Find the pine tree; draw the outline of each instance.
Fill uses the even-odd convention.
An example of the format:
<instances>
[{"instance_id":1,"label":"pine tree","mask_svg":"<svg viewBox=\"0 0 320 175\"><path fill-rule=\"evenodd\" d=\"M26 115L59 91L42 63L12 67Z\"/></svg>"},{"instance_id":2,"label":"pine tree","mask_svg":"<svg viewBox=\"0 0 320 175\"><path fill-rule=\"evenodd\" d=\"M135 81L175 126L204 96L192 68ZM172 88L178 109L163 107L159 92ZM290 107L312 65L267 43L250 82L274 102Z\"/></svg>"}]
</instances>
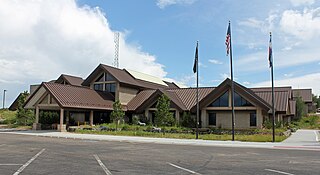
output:
<instances>
[{"instance_id":1,"label":"pine tree","mask_svg":"<svg viewBox=\"0 0 320 175\"><path fill-rule=\"evenodd\" d=\"M158 126L170 126L174 125L175 121L175 120L172 113L170 111L170 99L164 94L162 94L158 99L156 106L157 110L155 113L155 124Z\"/></svg>"}]
</instances>

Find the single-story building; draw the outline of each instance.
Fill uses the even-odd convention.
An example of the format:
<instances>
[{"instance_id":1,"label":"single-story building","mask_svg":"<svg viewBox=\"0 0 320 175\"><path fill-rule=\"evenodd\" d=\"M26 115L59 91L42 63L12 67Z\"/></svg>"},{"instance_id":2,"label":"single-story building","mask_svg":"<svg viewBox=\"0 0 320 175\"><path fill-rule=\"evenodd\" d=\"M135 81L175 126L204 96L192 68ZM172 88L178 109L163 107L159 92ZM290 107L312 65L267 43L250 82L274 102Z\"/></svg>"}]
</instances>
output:
<instances>
[{"instance_id":1,"label":"single-story building","mask_svg":"<svg viewBox=\"0 0 320 175\"><path fill-rule=\"evenodd\" d=\"M57 80L49 82L44 82L35 89L25 103L24 107L28 109L34 109L36 117L34 125L34 129L40 129L39 116L40 111L58 111L60 115L60 119L57 129L61 131L66 130L66 126L85 122L91 125L110 122L110 114L113 109L112 105L116 100L120 101L126 114L127 119L131 121L133 116L140 116L145 118L151 123L153 123L155 115L157 99L164 93L171 101L170 111L172 112L177 122L181 122L183 112L190 112L195 118L196 110L196 88L180 88L176 83L164 81L156 77L130 70L115 68L101 63L86 79L68 75L61 75ZM271 87L253 88L248 88L234 81L235 92L234 96L235 112L235 129L262 128L263 122L271 119ZM231 128L231 79L226 79L216 87L203 87L199 88L199 98L200 114L199 119L201 127ZM292 87L275 87L275 105L276 121L289 122L295 115L295 101Z\"/></svg>"}]
</instances>

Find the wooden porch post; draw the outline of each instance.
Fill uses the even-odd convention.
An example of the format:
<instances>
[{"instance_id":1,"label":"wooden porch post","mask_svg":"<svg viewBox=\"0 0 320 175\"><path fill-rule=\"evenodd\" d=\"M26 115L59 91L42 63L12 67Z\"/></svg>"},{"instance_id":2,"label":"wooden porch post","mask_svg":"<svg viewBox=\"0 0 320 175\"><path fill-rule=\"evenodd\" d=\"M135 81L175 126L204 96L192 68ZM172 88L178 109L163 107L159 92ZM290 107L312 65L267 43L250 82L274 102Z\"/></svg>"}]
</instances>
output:
<instances>
[{"instance_id":1,"label":"wooden porch post","mask_svg":"<svg viewBox=\"0 0 320 175\"><path fill-rule=\"evenodd\" d=\"M93 126L93 110L91 110L90 113L90 126Z\"/></svg>"}]
</instances>

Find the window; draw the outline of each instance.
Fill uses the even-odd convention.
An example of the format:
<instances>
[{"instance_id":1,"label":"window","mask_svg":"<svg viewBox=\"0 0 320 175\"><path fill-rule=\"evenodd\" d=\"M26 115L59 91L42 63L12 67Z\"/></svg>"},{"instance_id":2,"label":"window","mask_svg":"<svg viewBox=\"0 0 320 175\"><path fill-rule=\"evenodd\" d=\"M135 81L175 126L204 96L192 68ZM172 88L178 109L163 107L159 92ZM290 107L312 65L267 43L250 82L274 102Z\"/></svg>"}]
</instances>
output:
<instances>
[{"instance_id":1,"label":"window","mask_svg":"<svg viewBox=\"0 0 320 175\"><path fill-rule=\"evenodd\" d=\"M105 77L105 81L115 81L114 77L108 73L104 74L107 75Z\"/></svg>"},{"instance_id":2,"label":"window","mask_svg":"<svg viewBox=\"0 0 320 175\"><path fill-rule=\"evenodd\" d=\"M250 113L250 126L257 126L257 122L256 119L257 121L256 115L256 114L257 113L254 112Z\"/></svg>"},{"instance_id":3,"label":"window","mask_svg":"<svg viewBox=\"0 0 320 175\"><path fill-rule=\"evenodd\" d=\"M234 96L234 105L237 107L249 106L253 106L252 104L242 97L237 93L235 91Z\"/></svg>"},{"instance_id":4,"label":"window","mask_svg":"<svg viewBox=\"0 0 320 175\"><path fill-rule=\"evenodd\" d=\"M94 90L99 91L103 91L103 84L94 84Z\"/></svg>"},{"instance_id":5,"label":"window","mask_svg":"<svg viewBox=\"0 0 320 175\"><path fill-rule=\"evenodd\" d=\"M207 107L228 107L229 105L229 91L226 91L225 93L212 103Z\"/></svg>"},{"instance_id":6,"label":"window","mask_svg":"<svg viewBox=\"0 0 320 175\"><path fill-rule=\"evenodd\" d=\"M104 80L104 73L95 81L96 82L103 82Z\"/></svg>"},{"instance_id":7,"label":"window","mask_svg":"<svg viewBox=\"0 0 320 175\"><path fill-rule=\"evenodd\" d=\"M216 123L216 113L210 112L208 113L209 119L209 125L214 125L215 127Z\"/></svg>"},{"instance_id":8,"label":"window","mask_svg":"<svg viewBox=\"0 0 320 175\"><path fill-rule=\"evenodd\" d=\"M108 83L106 84L105 85L105 91L109 92L114 95L115 95L116 89L116 84L114 83Z\"/></svg>"}]
</instances>

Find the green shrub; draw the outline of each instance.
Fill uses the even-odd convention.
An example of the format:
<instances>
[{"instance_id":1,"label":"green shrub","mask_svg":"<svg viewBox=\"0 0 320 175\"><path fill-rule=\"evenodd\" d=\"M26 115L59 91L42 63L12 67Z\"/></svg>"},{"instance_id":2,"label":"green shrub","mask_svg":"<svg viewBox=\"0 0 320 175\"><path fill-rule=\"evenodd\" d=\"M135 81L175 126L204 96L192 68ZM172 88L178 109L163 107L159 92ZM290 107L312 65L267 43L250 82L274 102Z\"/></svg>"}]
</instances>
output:
<instances>
[{"instance_id":1,"label":"green shrub","mask_svg":"<svg viewBox=\"0 0 320 175\"><path fill-rule=\"evenodd\" d=\"M50 124L59 123L60 121L59 122L60 118L59 113L55 111L40 111L39 116L39 123L44 124Z\"/></svg>"},{"instance_id":2,"label":"green shrub","mask_svg":"<svg viewBox=\"0 0 320 175\"><path fill-rule=\"evenodd\" d=\"M196 126L196 122L194 118L192 117L191 116L190 112L183 112L182 119L182 123L180 124L184 127L190 128L194 128Z\"/></svg>"},{"instance_id":3,"label":"green shrub","mask_svg":"<svg viewBox=\"0 0 320 175\"><path fill-rule=\"evenodd\" d=\"M0 124L12 124L16 123L16 111L12 111L5 109L1 109L0 112Z\"/></svg>"}]
</instances>

